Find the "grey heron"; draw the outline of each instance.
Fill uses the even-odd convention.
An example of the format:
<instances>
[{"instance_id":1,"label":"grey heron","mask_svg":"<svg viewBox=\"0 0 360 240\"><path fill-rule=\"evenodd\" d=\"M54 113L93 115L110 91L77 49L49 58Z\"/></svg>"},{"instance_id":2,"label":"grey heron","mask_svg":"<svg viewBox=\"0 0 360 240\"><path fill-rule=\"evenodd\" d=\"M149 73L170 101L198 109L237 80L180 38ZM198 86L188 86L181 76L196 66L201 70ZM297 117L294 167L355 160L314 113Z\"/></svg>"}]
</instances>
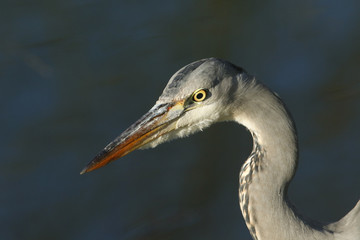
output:
<instances>
[{"instance_id":1,"label":"grey heron","mask_svg":"<svg viewBox=\"0 0 360 240\"><path fill-rule=\"evenodd\" d=\"M327 239L346 240L360 240L360 200L353 209L337 222L325 225L309 220L298 213L288 199L287 194L287 188L295 173L298 160L297 138L294 124L285 106L279 97L241 68L229 62L215 58L209 58L194 62L182 68L173 75L155 105L144 115L107 146L82 170L82 174L98 168L137 149L155 147L161 143L180 137L185 137L220 121L234 121L244 126L251 132L253 139L253 149L249 157L242 166L239 176L239 204L244 218L251 235L255 240L323 240Z\"/></svg>"}]
</instances>

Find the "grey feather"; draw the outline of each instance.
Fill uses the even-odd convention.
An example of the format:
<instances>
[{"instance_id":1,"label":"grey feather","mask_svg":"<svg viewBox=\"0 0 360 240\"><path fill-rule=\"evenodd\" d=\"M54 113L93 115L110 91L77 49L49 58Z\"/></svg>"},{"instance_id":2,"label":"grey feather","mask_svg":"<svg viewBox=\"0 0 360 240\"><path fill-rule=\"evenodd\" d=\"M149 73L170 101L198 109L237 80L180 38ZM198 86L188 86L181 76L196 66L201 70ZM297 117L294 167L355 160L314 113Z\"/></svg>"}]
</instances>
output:
<instances>
[{"instance_id":1,"label":"grey feather","mask_svg":"<svg viewBox=\"0 0 360 240\"><path fill-rule=\"evenodd\" d=\"M156 104L188 98L195 90L200 88L207 89L210 95L207 99L190 111L186 112L176 123L179 130L174 131L171 138L183 137L210 126L213 122L226 121L235 121L245 126L252 133L254 141L253 151L243 166L240 172L239 203L247 225L253 238L259 240L330 240L360 240L360 202L343 218L337 222L327 225L320 224L302 217L288 200L287 195L287 188L296 171L298 159L298 147L296 133L293 121L280 98L266 87L240 68L226 61L214 58L209 58L192 63L179 70L170 80ZM163 141L158 141L154 146Z\"/></svg>"}]
</instances>

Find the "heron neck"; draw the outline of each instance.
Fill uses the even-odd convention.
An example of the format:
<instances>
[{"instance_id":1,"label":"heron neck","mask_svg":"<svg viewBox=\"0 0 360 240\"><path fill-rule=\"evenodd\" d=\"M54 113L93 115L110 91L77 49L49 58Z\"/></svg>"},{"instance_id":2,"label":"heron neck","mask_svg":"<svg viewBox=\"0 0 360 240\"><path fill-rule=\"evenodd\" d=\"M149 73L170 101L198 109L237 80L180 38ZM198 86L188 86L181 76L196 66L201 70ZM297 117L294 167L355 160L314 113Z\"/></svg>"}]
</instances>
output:
<instances>
[{"instance_id":1,"label":"heron neck","mask_svg":"<svg viewBox=\"0 0 360 240\"><path fill-rule=\"evenodd\" d=\"M289 206L290 204L287 200L287 188L289 183L294 175L297 165L298 158L297 153L297 144L296 133L293 122L281 100L269 90L265 87L261 85L254 85L252 89L247 90L248 93L242 101L239 109L234 110L235 116L235 120L249 129L253 136L254 143L252 153L242 167L240 174L240 181L239 194L241 210L247 225L253 238L258 240L267 239L298 239L296 233L303 232L309 237L306 239L313 239L314 233L314 229L305 224ZM319 235L320 239L321 233L316 231L315 235Z\"/></svg>"},{"instance_id":2,"label":"heron neck","mask_svg":"<svg viewBox=\"0 0 360 240\"><path fill-rule=\"evenodd\" d=\"M234 110L235 114L234 117L237 122L243 125L252 133L254 144L253 151L261 151L261 161L260 165L265 169L269 169L269 179L273 188L281 191L281 193L286 194L286 189L288 184L294 175L296 170L298 159L298 151L296 131L292 119L281 100L273 93L263 85L258 83L246 91L248 93L242 101L241 108Z\"/></svg>"}]
</instances>

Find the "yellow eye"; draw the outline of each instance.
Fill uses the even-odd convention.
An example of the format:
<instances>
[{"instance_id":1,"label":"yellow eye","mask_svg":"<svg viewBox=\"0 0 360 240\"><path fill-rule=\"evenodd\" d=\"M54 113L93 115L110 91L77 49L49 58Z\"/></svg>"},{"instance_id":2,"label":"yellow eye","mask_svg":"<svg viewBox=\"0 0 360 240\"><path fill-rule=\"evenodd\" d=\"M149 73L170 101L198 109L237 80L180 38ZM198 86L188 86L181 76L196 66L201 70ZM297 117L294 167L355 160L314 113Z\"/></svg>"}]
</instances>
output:
<instances>
[{"instance_id":1,"label":"yellow eye","mask_svg":"<svg viewBox=\"0 0 360 240\"><path fill-rule=\"evenodd\" d=\"M192 98L193 101L196 102L200 102L204 100L205 100L206 96L206 91L204 89L201 89L197 90L193 93Z\"/></svg>"}]
</instances>

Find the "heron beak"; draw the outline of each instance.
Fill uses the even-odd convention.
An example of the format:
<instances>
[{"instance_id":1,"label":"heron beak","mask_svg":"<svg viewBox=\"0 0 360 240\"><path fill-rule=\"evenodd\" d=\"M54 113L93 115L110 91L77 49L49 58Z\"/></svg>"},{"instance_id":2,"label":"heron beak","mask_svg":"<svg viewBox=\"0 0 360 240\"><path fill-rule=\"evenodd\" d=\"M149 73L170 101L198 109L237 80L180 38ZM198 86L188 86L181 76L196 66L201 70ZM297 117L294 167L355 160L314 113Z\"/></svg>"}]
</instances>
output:
<instances>
[{"instance_id":1,"label":"heron beak","mask_svg":"<svg viewBox=\"0 0 360 240\"><path fill-rule=\"evenodd\" d=\"M184 112L184 101L180 101L173 103L161 104L157 104L137 121L127 129L119 136L105 147L79 174L83 174L104 166L113 161L128 154L129 153L139 148L165 134L175 129L176 125L176 121Z\"/></svg>"}]
</instances>

